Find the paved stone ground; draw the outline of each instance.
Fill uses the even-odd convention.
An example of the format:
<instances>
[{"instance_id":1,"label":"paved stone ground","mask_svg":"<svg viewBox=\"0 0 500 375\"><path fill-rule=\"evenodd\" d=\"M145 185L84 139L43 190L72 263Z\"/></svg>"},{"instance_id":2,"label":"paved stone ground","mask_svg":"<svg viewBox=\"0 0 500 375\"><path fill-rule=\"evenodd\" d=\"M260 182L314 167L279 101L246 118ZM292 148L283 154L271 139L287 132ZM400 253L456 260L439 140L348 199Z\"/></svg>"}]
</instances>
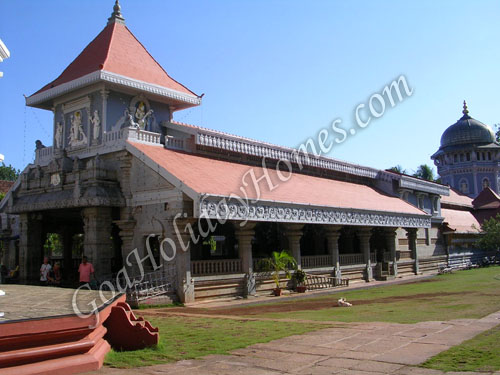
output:
<instances>
[{"instance_id":1,"label":"paved stone ground","mask_svg":"<svg viewBox=\"0 0 500 375\"><path fill-rule=\"evenodd\" d=\"M4 314L0 318L0 324L25 319L34 319L65 315L74 315L75 311L72 304L76 289L66 288L58 288L54 287L10 284L0 284L0 290L4 291L6 295L0 296L0 312ZM85 313L92 311L93 307L93 300L99 306L106 302L101 299L98 291L82 289L76 293L75 302L80 312ZM103 296L107 299L112 298L112 294L104 291Z\"/></svg>"},{"instance_id":2,"label":"paved stone ground","mask_svg":"<svg viewBox=\"0 0 500 375\"><path fill-rule=\"evenodd\" d=\"M212 355L196 360L185 360L174 363L127 370L106 368L92 374L99 375L130 374L158 375L162 374L183 375L276 375L294 374L311 375L335 374L358 375L379 375L383 374L406 375L427 375L444 374L440 371L415 367L429 358L486 330L500 324L500 311L477 320L470 319L424 322L411 325L388 323L353 323L309 333L285 338L232 351L230 355Z\"/></svg>"}]
</instances>

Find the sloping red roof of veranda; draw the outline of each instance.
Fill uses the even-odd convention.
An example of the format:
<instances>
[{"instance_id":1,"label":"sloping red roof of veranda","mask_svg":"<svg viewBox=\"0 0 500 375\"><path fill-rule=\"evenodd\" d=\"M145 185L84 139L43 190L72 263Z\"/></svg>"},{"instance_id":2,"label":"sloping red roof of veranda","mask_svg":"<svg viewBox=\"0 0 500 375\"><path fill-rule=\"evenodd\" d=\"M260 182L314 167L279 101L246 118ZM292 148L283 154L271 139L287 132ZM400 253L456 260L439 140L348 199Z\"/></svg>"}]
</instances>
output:
<instances>
[{"instance_id":1,"label":"sloping red roof of veranda","mask_svg":"<svg viewBox=\"0 0 500 375\"><path fill-rule=\"evenodd\" d=\"M101 32L61 74L58 78L43 87L33 95L84 76L90 73L101 70L125 76L137 80L175 90L186 94L195 95L192 91L170 77L167 73L124 24L113 22L107 25Z\"/></svg>"},{"instance_id":2,"label":"sloping red roof of veranda","mask_svg":"<svg viewBox=\"0 0 500 375\"><path fill-rule=\"evenodd\" d=\"M444 218L444 224L450 229L458 233L470 233L475 234L480 233L481 229L481 225L472 212L465 210L459 210L442 208L441 213Z\"/></svg>"},{"instance_id":3,"label":"sloping red roof of veranda","mask_svg":"<svg viewBox=\"0 0 500 375\"><path fill-rule=\"evenodd\" d=\"M267 169L273 183L280 186L272 191L267 188L267 184L263 179L259 184L261 196L257 195L250 177L244 178L248 185L245 189L249 199L253 199L327 207L410 214L415 215L427 215L426 213L397 197L391 196L365 185L311 176L294 172L289 181L281 182L275 169ZM229 196L233 193L243 198L244 196L239 187L243 187L242 178L251 168L254 172L257 179L265 173L262 167L252 166L214 159L187 153L175 151L156 146L133 142L128 142L135 148L173 175L185 185L199 194Z\"/></svg>"}]
</instances>

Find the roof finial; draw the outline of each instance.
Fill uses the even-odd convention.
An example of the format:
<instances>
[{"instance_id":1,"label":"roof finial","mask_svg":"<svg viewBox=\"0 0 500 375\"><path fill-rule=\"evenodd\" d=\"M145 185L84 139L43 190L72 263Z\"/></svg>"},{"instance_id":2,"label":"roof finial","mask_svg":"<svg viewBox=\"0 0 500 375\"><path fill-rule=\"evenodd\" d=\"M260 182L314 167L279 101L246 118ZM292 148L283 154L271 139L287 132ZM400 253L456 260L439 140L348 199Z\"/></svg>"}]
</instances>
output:
<instances>
[{"instance_id":1,"label":"roof finial","mask_svg":"<svg viewBox=\"0 0 500 375\"><path fill-rule=\"evenodd\" d=\"M466 101L464 99L463 105L463 109L462 113L466 116L470 115L469 114L469 113Z\"/></svg>"},{"instance_id":2,"label":"roof finial","mask_svg":"<svg viewBox=\"0 0 500 375\"><path fill-rule=\"evenodd\" d=\"M125 23L125 20L121 13L121 7L119 3L119 0L115 0L115 3L113 7L113 13L112 13L110 18L108 18L108 25L112 23L117 22L123 24Z\"/></svg>"}]
</instances>

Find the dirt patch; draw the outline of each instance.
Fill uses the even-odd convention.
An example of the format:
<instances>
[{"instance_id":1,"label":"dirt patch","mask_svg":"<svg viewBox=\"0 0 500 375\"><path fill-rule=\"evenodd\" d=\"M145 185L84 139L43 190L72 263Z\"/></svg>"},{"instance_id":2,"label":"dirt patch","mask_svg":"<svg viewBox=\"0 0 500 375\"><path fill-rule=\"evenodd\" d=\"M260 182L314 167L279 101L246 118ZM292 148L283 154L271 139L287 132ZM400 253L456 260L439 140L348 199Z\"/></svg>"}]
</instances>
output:
<instances>
[{"instance_id":1,"label":"dirt patch","mask_svg":"<svg viewBox=\"0 0 500 375\"><path fill-rule=\"evenodd\" d=\"M291 312L307 310L320 310L324 309L337 308L336 299L320 299L284 301L276 304L264 304L248 306L228 308L223 307L213 308L212 309L187 307L183 308L172 308L157 310L163 312L177 312L208 315L217 315L250 316L271 313L276 313ZM440 297L454 295L462 295L472 293L470 292L442 292L440 293L429 293L417 294L406 296L397 296L373 299L359 300L349 300L355 305L365 305L383 303L401 302L411 300L430 300ZM148 313L155 314L155 309L143 311L144 315Z\"/></svg>"}]
</instances>

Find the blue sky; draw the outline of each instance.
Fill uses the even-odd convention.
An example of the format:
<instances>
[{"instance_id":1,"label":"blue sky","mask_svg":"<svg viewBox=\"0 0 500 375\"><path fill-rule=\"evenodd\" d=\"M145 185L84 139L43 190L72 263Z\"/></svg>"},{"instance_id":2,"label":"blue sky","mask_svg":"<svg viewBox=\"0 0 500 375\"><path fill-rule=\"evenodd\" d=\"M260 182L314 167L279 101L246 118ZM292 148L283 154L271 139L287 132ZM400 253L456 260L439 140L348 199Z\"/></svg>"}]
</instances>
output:
<instances>
[{"instance_id":1,"label":"blue sky","mask_svg":"<svg viewBox=\"0 0 500 375\"><path fill-rule=\"evenodd\" d=\"M422 163L431 163L429 156L437 150L442 132L460 117L462 101L467 99L471 116L489 125L499 123L500 81L500 1L263 1L203 1L121 0L122 12L130 29L171 76L199 94L205 93L201 107L175 113L178 120L281 145L297 146L339 117L347 130L353 125L355 108L403 73L414 91L412 95L339 145L335 145L329 156L377 168L386 168L399 164L411 171ZM40 138L47 146L52 144L51 112L25 107L23 94L30 95L57 76L103 28L112 10L114 0L61 1L0 0L0 37L11 51L11 57L0 64L4 77L0 79L0 110L2 115L0 149L7 162L21 169L33 159L35 140Z\"/></svg>"}]
</instances>

